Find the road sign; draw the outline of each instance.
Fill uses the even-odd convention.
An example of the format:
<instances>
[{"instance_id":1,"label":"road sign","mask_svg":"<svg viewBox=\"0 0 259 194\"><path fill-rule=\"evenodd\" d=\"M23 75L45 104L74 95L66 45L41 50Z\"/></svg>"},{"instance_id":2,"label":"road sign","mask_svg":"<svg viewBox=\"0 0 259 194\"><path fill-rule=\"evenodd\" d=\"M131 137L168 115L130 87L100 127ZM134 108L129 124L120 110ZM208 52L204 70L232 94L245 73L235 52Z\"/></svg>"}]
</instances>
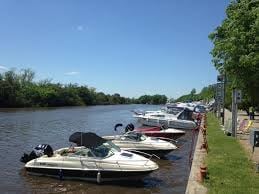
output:
<instances>
[{"instance_id":1,"label":"road sign","mask_svg":"<svg viewBox=\"0 0 259 194\"><path fill-rule=\"evenodd\" d=\"M235 98L236 103L241 103L242 99L242 95L241 90L236 90L236 95L235 96L236 100Z\"/></svg>"},{"instance_id":2,"label":"road sign","mask_svg":"<svg viewBox=\"0 0 259 194\"><path fill-rule=\"evenodd\" d=\"M224 75L218 75L217 77L217 81L220 82L224 82Z\"/></svg>"},{"instance_id":3,"label":"road sign","mask_svg":"<svg viewBox=\"0 0 259 194\"><path fill-rule=\"evenodd\" d=\"M216 99L217 103L223 105L224 97L224 83L217 83L216 95Z\"/></svg>"}]
</instances>

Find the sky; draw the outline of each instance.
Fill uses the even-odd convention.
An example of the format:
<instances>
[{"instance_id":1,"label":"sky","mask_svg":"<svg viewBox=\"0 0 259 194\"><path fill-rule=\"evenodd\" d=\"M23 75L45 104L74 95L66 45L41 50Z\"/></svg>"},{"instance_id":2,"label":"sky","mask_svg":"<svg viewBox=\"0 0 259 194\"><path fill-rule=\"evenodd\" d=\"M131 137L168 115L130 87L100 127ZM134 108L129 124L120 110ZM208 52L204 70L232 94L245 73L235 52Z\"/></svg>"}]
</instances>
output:
<instances>
[{"instance_id":1,"label":"sky","mask_svg":"<svg viewBox=\"0 0 259 194\"><path fill-rule=\"evenodd\" d=\"M225 10L230 1L226 0L90 0L0 0L0 73L13 68L19 70L23 68L30 68L36 72L36 80L50 79L54 82L67 83L76 83L93 87L98 91L111 94L118 93L122 96L133 97L138 97L145 94L151 95L158 94L164 94L171 98L175 98L188 93L194 88L198 91L208 85L216 82L217 72L211 62L212 58L210 54L213 45L208 38L209 33L213 32L225 17Z\"/></svg>"}]
</instances>

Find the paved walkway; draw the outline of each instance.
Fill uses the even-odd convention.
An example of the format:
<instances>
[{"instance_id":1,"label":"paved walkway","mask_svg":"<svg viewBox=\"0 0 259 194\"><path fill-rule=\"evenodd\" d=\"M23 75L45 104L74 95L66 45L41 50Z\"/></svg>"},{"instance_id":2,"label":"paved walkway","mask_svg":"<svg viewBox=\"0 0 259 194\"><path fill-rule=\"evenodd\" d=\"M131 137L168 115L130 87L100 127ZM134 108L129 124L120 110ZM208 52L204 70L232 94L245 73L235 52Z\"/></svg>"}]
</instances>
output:
<instances>
[{"instance_id":1,"label":"paved walkway","mask_svg":"<svg viewBox=\"0 0 259 194\"><path fill-rule=\"evenodd\" d=\"M255 117L255 119L250 127L246 130L240 130L241 128L245 128L249 121L249 117L245 111L239 111L238 114L238 122L242 126L238 126L237 137L237 138L240 142L240 143L246 151L247 152L249 157L253 162L258 164L259 162L259 148L255 148L254 152L252 152L252 147L250 143L250 130L253 128L258 128L259 130L259 114L257 113ZM231 120L231 113L229 110L225 109L225 129L231 127L228 122L226 121ZM245 120L247 122L243 122L246 124L244 127L241 123Z\"/></svg>"},{"instance_id":2,"label":"paved walkway","mask_svg":"<svg viewBox=\"0 0 259 194\"><path fill-rule=\"evenodd\" d=\"M258 113L255 117L255 120L253 120L253 124L252 125L247 131L249 133L242 134L238 134L237 137L239 139L240 143L244 148L247 152L250 158L253 162L258 164L259 162L259 147L255 148L254 153L252 151L252 147L250 143L250 129L253 128L258 128L259 130L259 117ZM240 111L238 114L238 118L240 122L245 119L249 121L249 116L244 112Z\"/></svg>"}]
</instances>

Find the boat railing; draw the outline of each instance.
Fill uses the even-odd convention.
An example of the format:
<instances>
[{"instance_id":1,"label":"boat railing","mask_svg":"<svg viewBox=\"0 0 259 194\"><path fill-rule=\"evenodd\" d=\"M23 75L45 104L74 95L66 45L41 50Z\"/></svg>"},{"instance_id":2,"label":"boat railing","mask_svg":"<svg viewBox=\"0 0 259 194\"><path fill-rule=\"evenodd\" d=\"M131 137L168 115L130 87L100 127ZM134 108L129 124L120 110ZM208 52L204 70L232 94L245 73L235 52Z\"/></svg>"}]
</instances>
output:
<instances>
[{"instance_id":1,"label":"boat railing","mask_svg":"<svg viewBox=\"0 0 259 194\"><path fill-rule=\"evenodd\" d=\"M170 138L161 137L157 137L157 139L166 140L170 141L171 142L178 143L178 141Z\"/></svg>"},{"instance_id":2,"label":"boat railing","mask_svg":"<svg viewBox=\"0 0 259 194\"><path fill-rule=\"evenodd\" d=\"M149 154L141 151L135 150L131 150L131 152L138 153L142 154L143 155L149 156L149 160L153 157L154 157L158 159L159 159L161 158L154 154ZM152 144L151 143L151 145L152 145ZM147 159L147 161L148 161L148 160Z\"/></svg>"},{"instance_id":3,"label":"boat railing","mask_svg":"<svg viewBox=\"0 0 259 194\"><path fill-rule=\"evenodd\" d=\"M132 164L128 164L124 161L126 160L119 159L109 160L102 160L106 158L101 158L94 156L93 159L88 158L90 157L84 159L84 157L80 157L80 162L82 166L86 166L88 165L83 162L86 161L88 163L94 163L96 169L103 170L103 169L100 164L107 164L116 163L122 172L124 170L121 167L121 165L126 166L132 166ZM147 158L144 164L138 165L141 166L146 166L147 163L154 157L158 159L160 159L157 155L153 154L147 154L147 153L135 150L130 150L133 152L140 153L144 155L149 156L149 158ZM132 160L135 162L141 162L144 160ZM118 157L120 156L119 154ZM139 164L134 164L137 165Z\"/></svg>"},{"instance_id":4,"label":"boat railing","mask_svg":"<svg viewBox=\"0 0 259 194\"><path fill-rule=\"evenodd\" d=\"M86 159L85 161L88 163L92 162L93 163L95 164L96 169L103 170L103 169L100 164L107 164L116 163L120 169L122 172L123 170L121 166L132 166L132 162L131 164L128 164L124 161L126 160L122 160L118 159L106 161L98 160L90 160ZM144 165L143 163L141 164L134 164L134 166L146 166L149 161L154 157L160 159L159 157L153 154L153 155L146 154L150 157L146 159ZM80 160L82 166L88 166L84 163L84 159ZM144 160L134 160L134 162L141 162Z\"/></svg>"}]
</instances>

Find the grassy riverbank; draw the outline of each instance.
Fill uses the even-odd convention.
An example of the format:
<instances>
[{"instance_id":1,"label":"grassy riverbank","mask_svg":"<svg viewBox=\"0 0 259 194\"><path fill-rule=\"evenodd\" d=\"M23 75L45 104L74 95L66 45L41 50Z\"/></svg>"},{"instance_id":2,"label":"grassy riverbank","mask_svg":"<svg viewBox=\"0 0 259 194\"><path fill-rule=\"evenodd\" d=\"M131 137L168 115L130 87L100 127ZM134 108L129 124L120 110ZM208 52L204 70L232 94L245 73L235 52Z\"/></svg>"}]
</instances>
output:
<instances>
[{"instance_id":1,"label":"grassy riverbank","mask_svg":"<svg viewBox=\"0 0 259 194\"><path fill-rule=\"evenodd\" d=\"M247 193L251 194L255 193L259 193L259 174L256 174L252 164L247 154L243 149L237 140L224 134L220 127L219 123L216 117L212 114L208 114L208 135L209 153L207 157L206 162L208 166L209 178L206 182L206 185L209 190L209 193L231 193L235 194L240 193Z\"/></svg>"}]
</instances>

